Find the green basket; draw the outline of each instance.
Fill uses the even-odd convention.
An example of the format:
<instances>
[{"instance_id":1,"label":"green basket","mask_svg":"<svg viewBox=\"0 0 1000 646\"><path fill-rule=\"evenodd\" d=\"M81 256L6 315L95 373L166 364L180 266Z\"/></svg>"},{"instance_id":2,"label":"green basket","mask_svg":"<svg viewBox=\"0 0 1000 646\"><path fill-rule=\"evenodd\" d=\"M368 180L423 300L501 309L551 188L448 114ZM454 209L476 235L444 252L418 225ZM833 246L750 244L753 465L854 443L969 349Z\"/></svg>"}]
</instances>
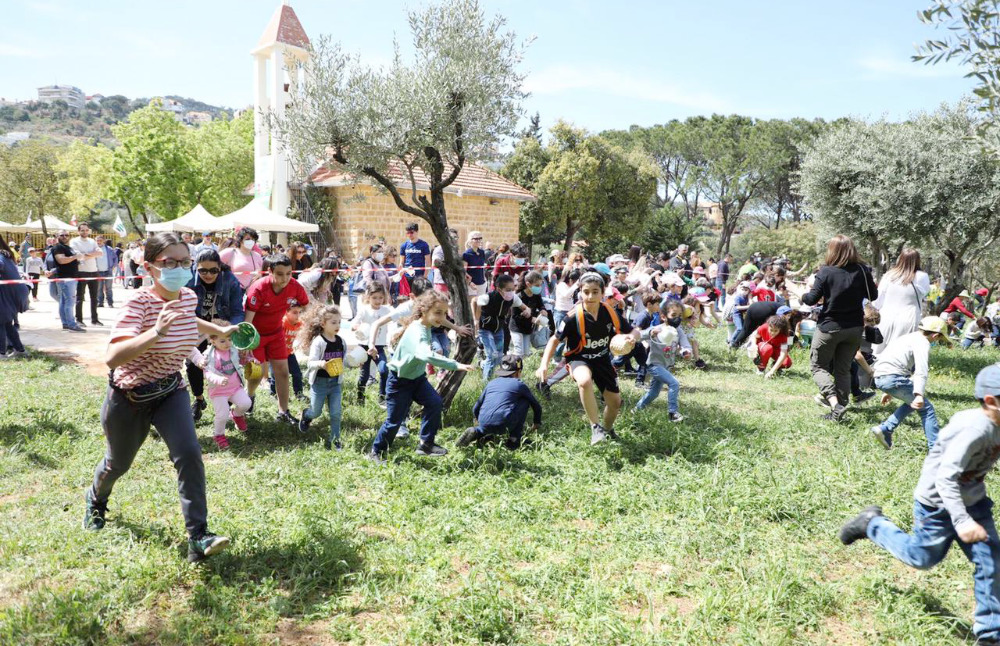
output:
<instances>
[{"instance_id":1,"label":"green basket","mask_svg":"<svg viewBox=\"0 0 1000 646\"><path fill-rule=\"evenodd\" d=\"M239 350L244 351L253 350L257 348L260 342L260 338L259 334L252 324L244 322L237 325L237 330L231 337L232 344Z\"/></svg>"}]
</instances>

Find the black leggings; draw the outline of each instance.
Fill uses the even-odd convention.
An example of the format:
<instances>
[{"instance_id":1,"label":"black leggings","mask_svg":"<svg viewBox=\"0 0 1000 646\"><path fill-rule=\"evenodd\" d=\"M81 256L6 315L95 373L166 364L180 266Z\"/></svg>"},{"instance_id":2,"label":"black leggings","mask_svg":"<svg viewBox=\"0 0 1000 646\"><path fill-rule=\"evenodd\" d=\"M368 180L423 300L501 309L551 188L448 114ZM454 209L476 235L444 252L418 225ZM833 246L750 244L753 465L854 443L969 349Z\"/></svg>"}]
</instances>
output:
<instances>
[{"instance_id":1,"label":"black leggings","mask_svg":"<svg viewBox=\"0 0 1000 646\"><path fill-rule=\"evenodd\" d=\"M204 394L204 371L190 362L191 361L185 361L187 379L191 389L192 394L197 398L202 398ZM198 351L203 353L207 350L208 340L206 340L197 346Z\"/></svg>"}]
</instances>

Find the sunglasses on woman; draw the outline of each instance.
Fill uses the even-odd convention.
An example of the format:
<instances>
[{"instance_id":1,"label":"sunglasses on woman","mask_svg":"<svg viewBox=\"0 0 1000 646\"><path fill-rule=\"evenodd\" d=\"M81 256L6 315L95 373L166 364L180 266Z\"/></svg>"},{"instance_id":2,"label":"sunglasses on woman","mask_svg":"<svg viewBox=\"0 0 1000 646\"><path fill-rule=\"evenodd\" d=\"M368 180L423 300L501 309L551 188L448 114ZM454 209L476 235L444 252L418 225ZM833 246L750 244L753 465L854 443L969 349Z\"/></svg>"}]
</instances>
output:
<instances>
[{"instance_id":1,"label":"sunglasses on woman","mask_svg":"<svg viewBox=\"0 0 1000 646\"><path fill-rule=\"evenodd\" d=\"M199 274L208 275L215 275L221 272L219 268L198 268L197 270Z\"/></svg>"}]
</instances>

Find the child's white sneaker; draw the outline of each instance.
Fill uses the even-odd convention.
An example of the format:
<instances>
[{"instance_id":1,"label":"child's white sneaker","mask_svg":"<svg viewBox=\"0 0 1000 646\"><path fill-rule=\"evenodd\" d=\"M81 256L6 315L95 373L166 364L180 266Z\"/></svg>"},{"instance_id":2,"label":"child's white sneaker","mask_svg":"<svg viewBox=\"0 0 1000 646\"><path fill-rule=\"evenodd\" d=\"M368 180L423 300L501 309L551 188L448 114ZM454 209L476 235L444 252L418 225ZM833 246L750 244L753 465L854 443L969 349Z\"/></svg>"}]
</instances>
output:
<instances>
[{"instance_id":1,"label":"child's white sneaker","mask_svg":"<svg viewBox=\"0 0 1000 646\"><path fill-rule=\"evenodd\" d=\"M677 412L673 412L669 414L669 418L670 422L674 423L678 423L684 420L684 416Z\"/></svg>"}]
</instances>

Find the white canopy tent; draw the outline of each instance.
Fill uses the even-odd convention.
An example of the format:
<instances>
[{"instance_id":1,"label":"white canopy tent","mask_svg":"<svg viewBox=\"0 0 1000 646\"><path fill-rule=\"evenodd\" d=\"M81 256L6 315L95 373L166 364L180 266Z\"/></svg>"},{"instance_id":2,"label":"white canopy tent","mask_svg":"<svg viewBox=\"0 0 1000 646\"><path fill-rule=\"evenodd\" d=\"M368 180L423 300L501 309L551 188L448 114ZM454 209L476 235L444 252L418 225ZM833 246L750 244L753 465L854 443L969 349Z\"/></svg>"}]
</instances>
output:
<instances>
[{"instance_id":1,"label":"white canopy tent","mask_svg":"<svg viewBox=\"0 0 1000 646\"><path fill-rule=\"evenodd\" d=\"M220 218L214 216L199 204L190 211L184 215L169 221L150 224L146 226L146 232L155 232L164 231L201 233L207 231L217 231L232 227L222 222Z\"/></svg>"},{"instance_id":2,"label":"white canopy tent","mask_svg":"<svg viewBox=\"0 0 1000 646\"><path fill-rule=\"evenodd\" d=\"M17 225L9 223L5 221L0 220L0 232L26 232L31 230L23 225Z\"/></svg>"},{"instance_id":3,"label":"white canopy tent","mask_svg":"<svg viewBox=\"0 0 1000 646\"><path fill-rule=\"evenodd\" d=\"M263 200L254 199L244 207L226 215L218 218L219 224L226 224L219 228L233 229L243 226L251 227L259 231L293 233L313 233L318 232L319 228L316 224L296 220L279 215L270 210Z\"/></svg>"},{"instance_id":4,"label":"white canopy tent","mask_svg":"<svg viewBox=\"0 0 1000 646\"><path fill-rule=\"evenodd\" d=\"M62 221L55 217L50 215L44 215L45 226L49 232L57 231L61 229L69 231L75 231L77 227ZM29 220L22 226L24 231L38 232L42 232L42 225L41 220Z\"/></svg>"}]
</instances>

